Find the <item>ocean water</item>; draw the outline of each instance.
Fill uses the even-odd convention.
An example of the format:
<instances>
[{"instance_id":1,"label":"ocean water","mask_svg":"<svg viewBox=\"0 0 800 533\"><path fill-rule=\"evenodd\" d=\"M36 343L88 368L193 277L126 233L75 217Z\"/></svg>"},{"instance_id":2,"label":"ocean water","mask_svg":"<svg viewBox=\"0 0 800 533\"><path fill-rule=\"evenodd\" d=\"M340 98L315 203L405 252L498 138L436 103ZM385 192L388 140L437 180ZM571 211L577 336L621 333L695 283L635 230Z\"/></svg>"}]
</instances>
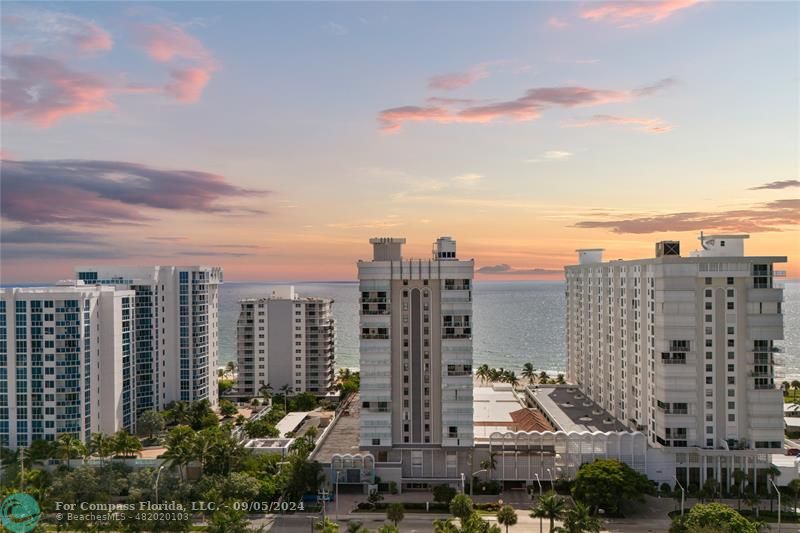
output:
<instances>
[{"instance_id":1,"label":"ocean water","mask_svg":"<svg viewBox=\"0 0 800 533\"><path fill-rule=\"evenodd\" d=\"M530 362L535 368L555 372L563 372L565 367L564 315L565 311L564 286L563 281L475 281L473 293L473 322L474 365L487 364L491 367L502 367L516 371L518 375L523 364ZM354 282L295 283L295 289L300 295L333 298L336 338L335 346L337 366L357 369L359 364L358 343L358 284ZM236 323L239 311L238 299L269 296L275 286L286 284L225 282L221 287L220 300L220 364L236 358ZM782 344L785 352L785 372L787 376L800 375L800 281L785 282L784 304L785 340Z\"/></svg>"}]
</instances>

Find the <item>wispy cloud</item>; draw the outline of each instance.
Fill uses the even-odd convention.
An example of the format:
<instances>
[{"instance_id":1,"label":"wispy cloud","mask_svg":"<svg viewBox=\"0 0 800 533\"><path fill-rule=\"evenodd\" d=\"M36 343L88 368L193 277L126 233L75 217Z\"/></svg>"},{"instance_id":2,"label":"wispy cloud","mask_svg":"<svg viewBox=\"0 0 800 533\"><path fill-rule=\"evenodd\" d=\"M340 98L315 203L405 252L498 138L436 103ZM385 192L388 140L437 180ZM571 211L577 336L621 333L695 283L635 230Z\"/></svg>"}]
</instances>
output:
<instances>
[{"instance_id":1,"label":"wispy cloud","mask_svg":"<svg viewBox=\"0 0 800 533\"><path fill-rule=\"evenodd\" d=\"M4 161L2 178L3 192L0 203L3 218L31 224L64 223L103 224L119 222L143 222L151 218L142 211L143 208L182 211L193 211L211 213L236 213L238 209L219 203L225 200L264 195L266 191L247 190L230 184L223 176L204 172L187 170L164 170L129 162L84 160L38 160L34 161Z\"/></svg>"},{"instance_id":2,"label":"wispy cloud","mask_svg":"<svg viewBox=\"0 0 800 533\"><path fill-rule=\"evenodd\" d=\"M556 269L536 268L512 268L509 264L504 263L500 264L484 266L476 269L476 273L490 275L508 275L531 276L545 276L562 275L564 271Z\"/></svg>"},{"instance_id":3,"label":"wispy cloud","mask_svg":"<svg viewBox=\"0 0 800 533\"><path fill-rule=\"evenodd\" d=\"M10 9L11 13L3 16L4 43L8 51L20 45L42 52L63 52L65 45L73 53L89 54L111 50L113 46L113 38L109 32L94 21L66 13L26 6L21 9L15 7Z\"/></svg>"},{"instance_id":4,"label":"wispy cloud","mask_svg":"<svg viewBox=\"0 0 800 533\"><path fill-rule=\"evenodd\" d=\"M518 121L525 121L537 119L543 111L551 107L562 107L567 108L596 105L626 101L642 96L651 95L669 86L671 82L663 80L653 85L633 90L616 90L598 89L579 86L545 87L528 89L523 96L513 100L475 104L469 103L439 101L435 104L420 106L411 105L385 109L378 114L378 122L381 130L388 133L397 132L405 122L464 123L487 123L502 118Z\"/></svg>"},{"instance_id":5,"label":"wispy cloud","mask_svg":"<svg viewBox=\"0 0 800 533\"><path fill-rule=\"evenodd\" d=\"M484 177L480 174L472 173L460 174L462 175L455 176L451 179L456 182L469 184L478 182Z\"/></svg>"},{"instance_id":6,"label":"wispy cloud","mask_svg":"<svg viewBox=\"0 0 800 533\"><path fill-rule=\"evenodd\" d=\"M616 125L629 126L635 129L649 133L664 133L671 130L673 127L661 119L655 118L628 117L612 115L595 115L587 119L573 121L565 124L566 126L582 128L603 125Z\"/></svg>"},{"instance_id":7,"label":"wispy cloud","mask_svg":"<svg viewBox=\"0 0 800 533\"><path fill-rule=\"evenodd\" d=\"M787 180L780 180L767 183L760 186L753 187L748 190L777 190L795 187L800 187L800 180L792 179Z\"/></svg>"},{"instance_id":8,"label":"wispy cloud","mask_svg":"<svg viewBox=\"0 0 800 533\"><path fill-rule=\"evenodd\" d=\"M174 65L169 70L169 81L164 85L163 92L181 102L190 103L198 101L212 74L217 68L217 63L210 51L195 37L191 35L182 27L173 23L157 23L155 24L140 24L133 26L134 44L141 48L154 60L161 63L168 63ZM180 64L181 60L189 64Z\"/></svg>"},{"instance_id":9,"label":"wispy cloud","mask_svg":"<svg viewBox=\"0 0 800 533\"><path fill-rule=\"evenodd\" d=\"M788 226L794 226L800 223L800 199L784 199L756 205L747 208L713 212L680 212L646 216L633 215L625 218L617 218L610 220L590 220L578 222L575 226L581 228L605 228L619 234L642 234L673 231L718 230L727 231L760 232L779 231Z\"/></svg>"},{"instance_id":10,"label":"wispy cloud","mask_svg":"<svg viewBox=\"0 0 800 533\"><path fill-rule=\"evenodd\" d=\"M565 161L571 158L574 154L571 152L563 150L548 150L543 153L540 157L526 160L530 163L535 163L549 161Z\"/></svg>"},{"instance_id":11,"label":"wispy cloud","mask_svg":"<svg viewBox=\"0 0 800 533\"><path fill-rule=\"evenodd\" d=\"M649 1L617 1L594 3L587 3L580 13L582 18L594 21L607 21L623 27L633 27L643 24L657 23L666 19L676 12L693 6L699 3L699 0L659 0Z\"/></svg>"},{"instance_id":12,"label":"wispy cloud","mask_svg":"<svg viewBox=\"0 0 800 533\"><path fill-rule=\"evenodd\" d=\"M428 87L433 90L437 90L450 91L462 88L472 84L481 79L488 77L489 73L484 63L476 66L465 72L456 72L438 75L431 77L428 83Z\"/></svg>"},{"instance_id":13,"label":"wispy cloud","mask_svg":"<svg viewBox=\"0 0 800 533\"><path fill-rule=\"evenodd\" d=\"M2 78L2 100L0 109L4 118L18 119L30 122L41 127L48 127L65 117L114 108L110 98L112 87L107 81L95 75L71 70L58 60L36 55L2 55L2 62L5 72L11 76Z\"/></svg>"},{"instance_id":14,"label":"wispy cloud","mask_svg":"<svg viewBox=\"0 0 800 533\"><path fill-rule=\"evenodd\" d=\"M547 26L557 29L561 29L569 27L571 25L566 21L556 16L552 16L547 19Z\"/></svg>"},{"instance_id":15,"label":"wispy cloud","mask_svg":"<svg viewBox=\"0 0 800 533\"><path fill-rule=\"evenodd\" d=\"M349 33L348 27L342 24L333 21L329 21L324 25L324 30L331 35L338 37L343 37Z\"/></svg>"}]
</instances>

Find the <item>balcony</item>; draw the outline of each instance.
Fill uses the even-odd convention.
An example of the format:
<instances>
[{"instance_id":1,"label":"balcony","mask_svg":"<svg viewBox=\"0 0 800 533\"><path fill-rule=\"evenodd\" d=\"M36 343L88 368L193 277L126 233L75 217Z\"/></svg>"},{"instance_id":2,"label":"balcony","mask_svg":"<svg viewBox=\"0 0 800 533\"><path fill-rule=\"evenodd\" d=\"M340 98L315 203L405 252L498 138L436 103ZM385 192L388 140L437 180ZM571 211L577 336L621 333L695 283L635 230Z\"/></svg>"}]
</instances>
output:
<instances>
[{"instance_id":1,"label":"balcony","mask_svg":"<svg viewBox=\"0 0 800 533\"><path fill-rule=\"evenodd\" d=\"M361 312L362 315L389 315L390 313L389 309L383 310L366 310L362 309Z\"/></svg>"},{"instance_id":2,"label":"balcony","mask_svg":"<svg viewBox=\"0 0 800 533\"><path fill-rule=\"evenodd\" d=\"M389 334L362 334L361 333L360 338L364 340L387 340L390 338Z\"/></svg>"}]
</instances>

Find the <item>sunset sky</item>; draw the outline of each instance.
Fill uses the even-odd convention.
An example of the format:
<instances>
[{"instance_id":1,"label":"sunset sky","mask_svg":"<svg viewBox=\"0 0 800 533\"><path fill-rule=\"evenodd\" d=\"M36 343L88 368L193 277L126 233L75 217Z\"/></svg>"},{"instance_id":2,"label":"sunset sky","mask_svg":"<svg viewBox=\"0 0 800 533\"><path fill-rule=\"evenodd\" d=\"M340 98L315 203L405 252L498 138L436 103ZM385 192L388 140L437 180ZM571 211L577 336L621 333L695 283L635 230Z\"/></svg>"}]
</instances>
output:
<instances>
[{"instance_id":1,"label":"sunset sky","mask_svg":"<svg viewBox=\"0 0 800 533\"><path fill-rule=\"evenodd\" d=\"M53 281L69 277L77 264L211 264L224 266L226 280L347 280L355 278L355 260L370 257L370 236L406 236L406 256L427 258L437 235L453 235L462 258L474 258L482 279L560 279L563 266L574 262L576 247L604 247L608 258L650 257L658 240L680 239L685 253L696 248L698 232L748 232L747 255L789 255L789 277L800 277L799 3L662 1L651 2L423 3L2 3L2 179L0 183L2 283Z\"/></svg>"}]
</instances>

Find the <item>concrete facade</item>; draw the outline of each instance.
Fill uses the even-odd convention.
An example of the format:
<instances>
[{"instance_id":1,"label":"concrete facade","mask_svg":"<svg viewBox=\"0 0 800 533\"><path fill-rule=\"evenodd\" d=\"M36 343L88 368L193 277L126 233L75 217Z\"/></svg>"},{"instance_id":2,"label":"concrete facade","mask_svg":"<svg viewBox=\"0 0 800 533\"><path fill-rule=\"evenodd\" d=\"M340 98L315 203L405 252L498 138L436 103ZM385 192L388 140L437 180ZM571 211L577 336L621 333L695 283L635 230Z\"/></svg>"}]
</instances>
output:
<instances>
[{"instance_id":1,"label":"concrete facade","mask_svg":"<svg viewBox=\"0 0 800 533\"><path fill-rule=\"evenodd\" d=\"M295 393L306 392L323 395L333 390L334 382L334 322L331 312L332 300L324 298L302 298L295 294L293 287L278 289L270 298L246 299L240 301L240 313L237 325L238 391L240 395L258 396L263 386L269 385L276 392L287 386Z\"/></svg>"}]
</instances>

